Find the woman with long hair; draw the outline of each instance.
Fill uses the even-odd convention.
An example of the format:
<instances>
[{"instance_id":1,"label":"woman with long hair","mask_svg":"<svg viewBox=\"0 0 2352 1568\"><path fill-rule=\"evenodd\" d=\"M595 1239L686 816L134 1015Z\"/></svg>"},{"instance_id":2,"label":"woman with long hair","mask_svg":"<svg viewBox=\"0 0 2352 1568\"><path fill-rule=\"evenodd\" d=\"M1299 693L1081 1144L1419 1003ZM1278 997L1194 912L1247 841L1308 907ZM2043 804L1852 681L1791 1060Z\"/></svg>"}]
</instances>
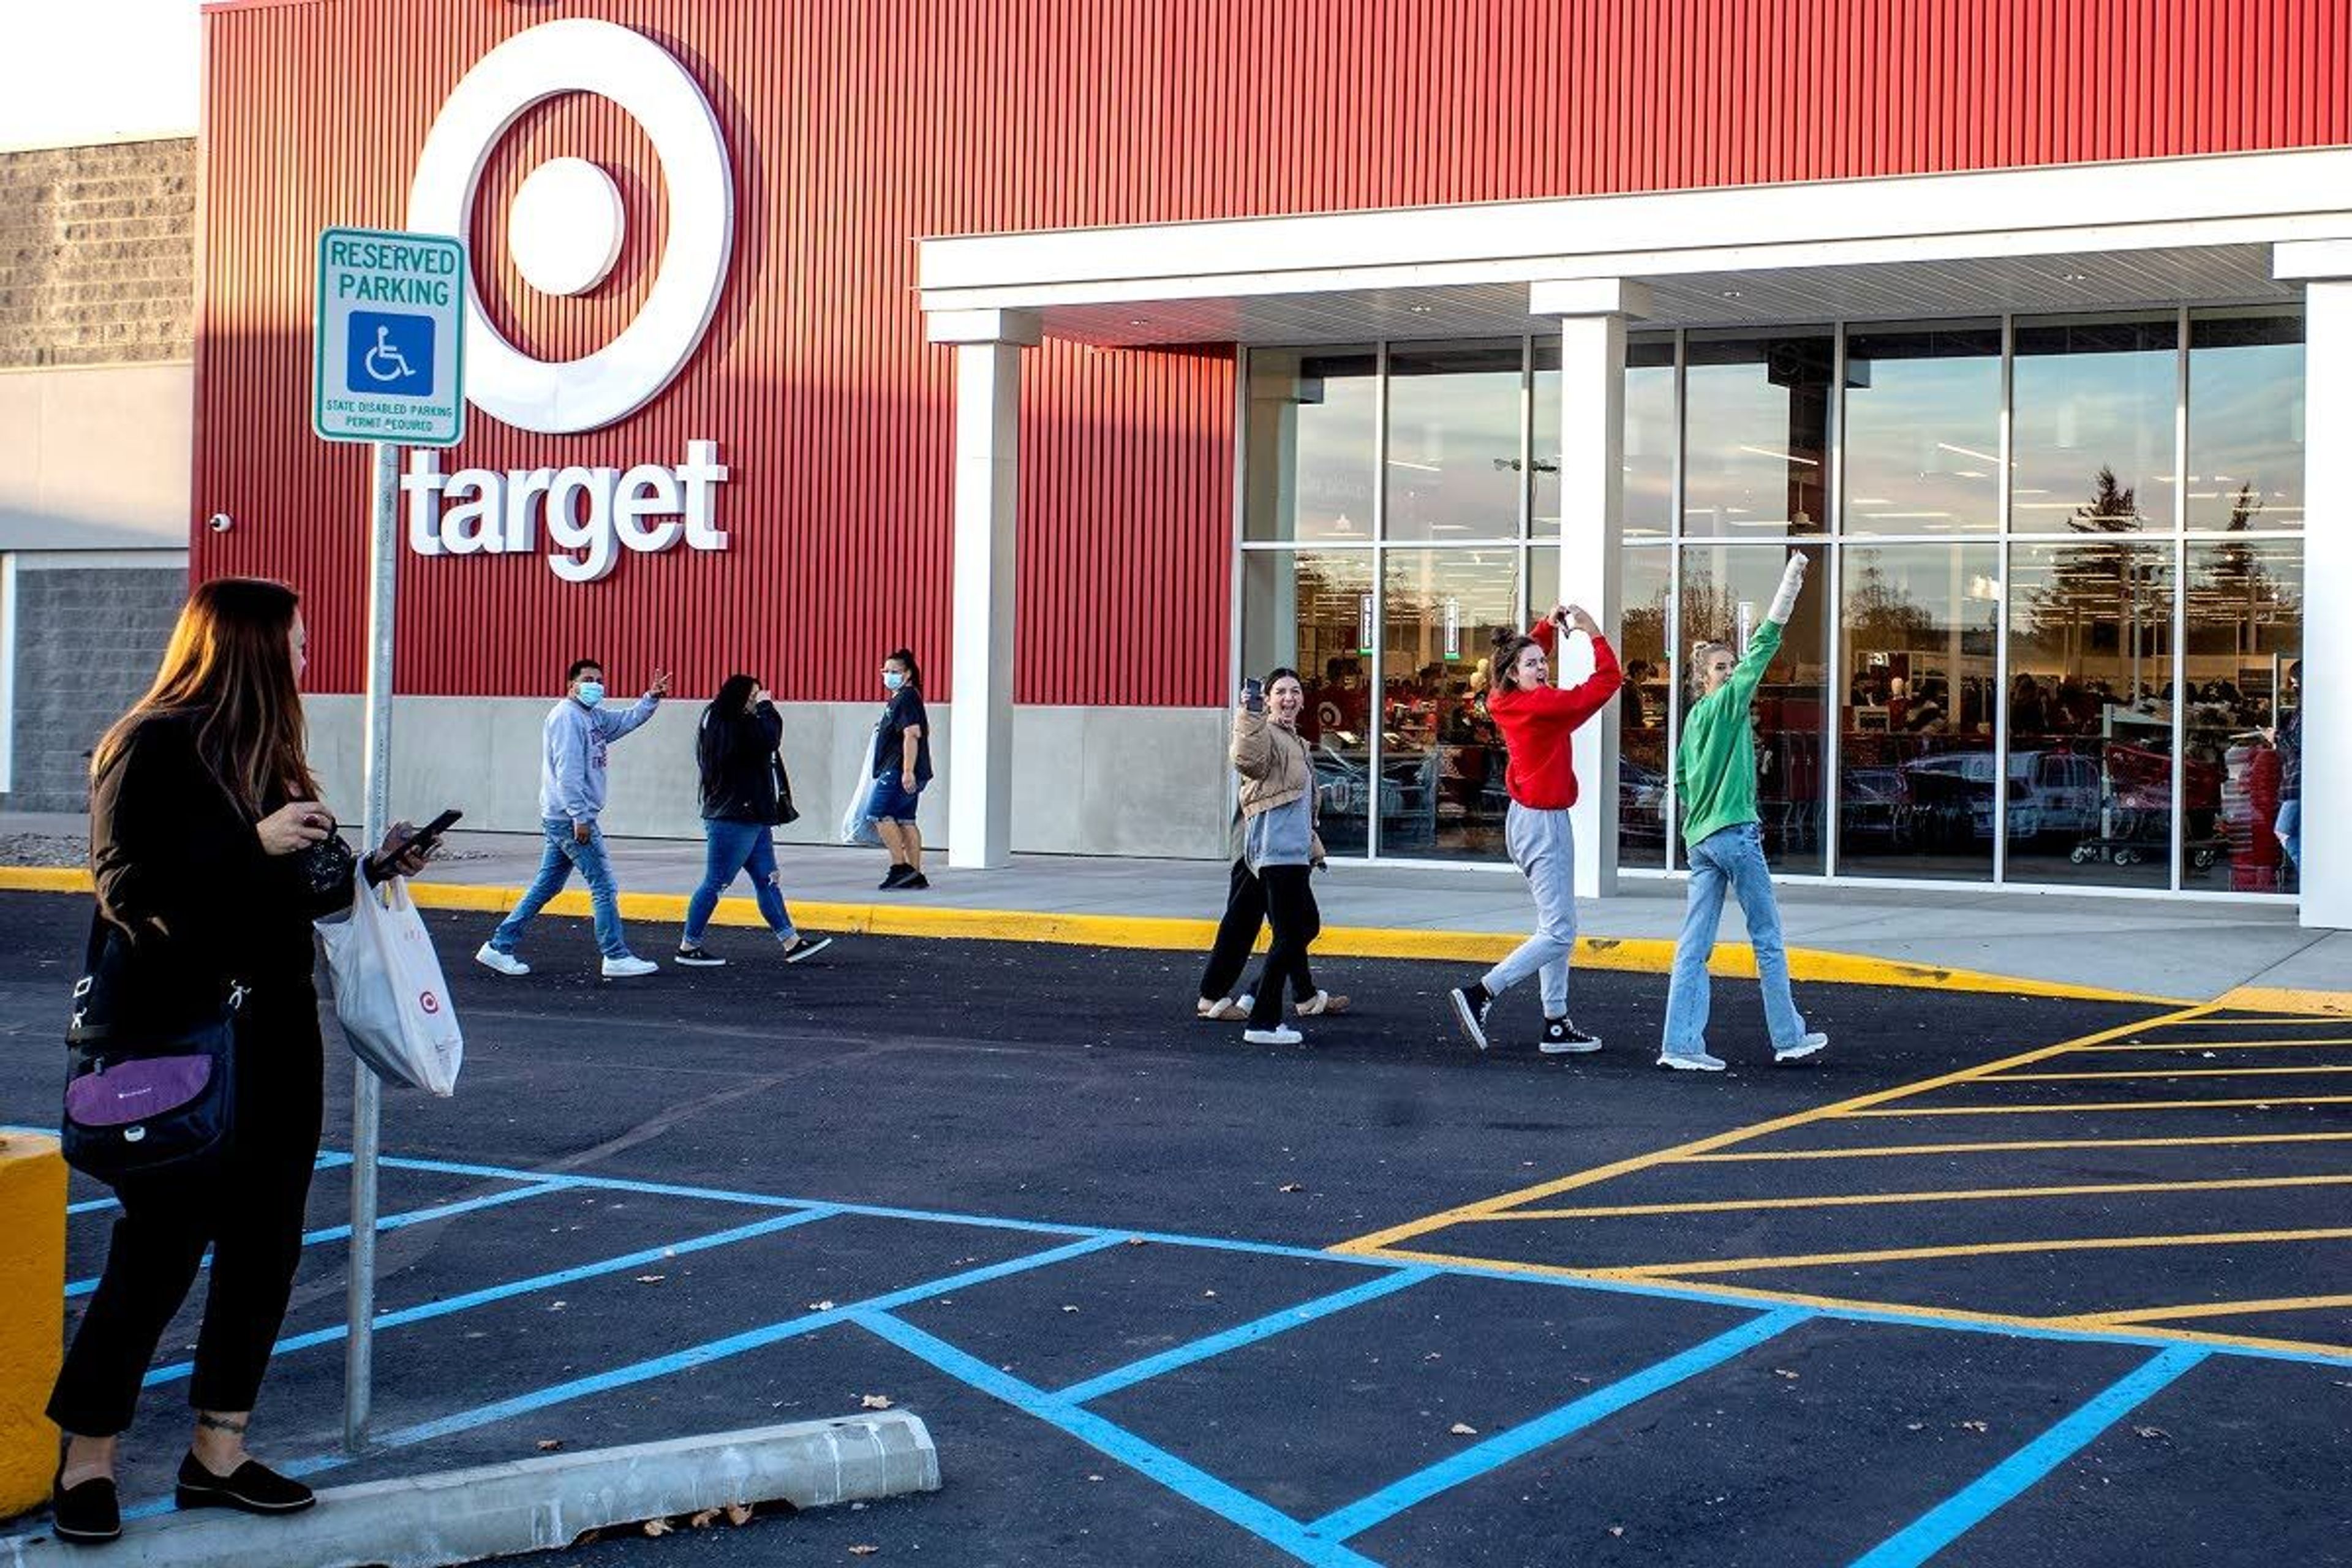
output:
<instances>
[{"instance_id":1,"label":"woman with long hair","mask_svg":"<svg viewBox=\"0 0 2352 1568\"><path fill-rule=\"evenodd\" d=\"M880 677L889 698L876 725L871 770L872 784L866 812L892 858L890 868L879 886L882 890L919 890L929 887L922 869L922 843L917 817L919 797L932 777L927 710L920 688L920 671L912 651L901 647L887 658Z\"/></svg>"},{"instance_id":2,"label":"woman with long hair","mask_svg":"<svg viewBox=\"0 0 2352 1568\"><path fill-rule=\"evenodd\" d=\"M100 934L120 956L110 1030L166 1035L220 1010L241 987L231 1058L234 1100L226 1152L204 1174L124 1175L104 1270L69 1348L47 1410L65 1436L53 1500L59 1539L91 1543L120 1534L115 1456L160 1336L180 1308L209 1246L214 1261L189 1393L196 1415L190 1450L178 1469L178 1504L278 1515L310 1506L310 1489L251 1458L244 1439L300 1257L305 1205L321 1131L323 1057L314 989L311 921L352 904L351 858L306 855L335 828L306 760L304 716L297 689L306 637L296 593L272 581L225 578L198 586L182 612L152 688L99 742L92 761L90 843ZM375 863L406 873L422 863L396 824Z\"/></svg>"},{"instance_id":3,"label":"woman with long hair","mask_svg":"<svg viewBox=\"0 0 2352 1568\"><path fill-rule=\"evenodd\" d=\"M1527 634L1496 633L1487 712L1500 730L1507 752L1506 846L1528 883L1538 910L1535 931L1512 953L1480 977L1448 993L1457 1024L1478 1050L1487 1049L1486 1020L1496 997L1531 973L1538 974L1545 1022L1538 1047L1546 1054L1580 1054L1601 1049L1601 1039L1578 1028L1568 1016L1569 965L1575 943L1574 842L1570 813L1579 795L1571 758L1571 734L1609 703L1622 683L1620 667L1597 622L1579 606L1560 605ZM1593 673L1571 689L1553 686L1550 663L1561 630L1571 626L1591 639Z\"/></svg>"},{"instance_id":4,"label":"woman with long hair","mask_svg":"<svg viewBox=\"0 0 2352 1568\"><path fill-rule=\"evenodd\" d=\"M1256 880L1274 934L1246 1016L1244 1041L1255 1045L1297 1045L1305 1037L1282 1020L1286 991L1300 999L1300 1011L1309 1016L1340 1010L1313 986L1307 952L1319 930L1319 914L1309 879L1325 856L1316 827L1316 794L1311 755L1296 725L1305 699L1297 671L1286 667L1269 671L1262 693L1246 691L1233 721L1230 759L1239 777L1244 840L1240 864Z\"/></svg>"},{"instance_id":5,"label":"woman with long hair","mask_svg":"<svg viewBox=\"0 0 2352 1568\"><path fill-rule=\"evenodd\" d=\"M771 830L782 820L782 805L788 799L780 753L782 722L768 691L754 675L730 674L700 718L696 746L706 847L706 875L690 898L676 962L688 966L718 967L727 961L702 947L702 941L721 893L742 872L751 877L757 906L790 965L804 961L831 944L832 938L808 938L796 931L782 896Z\"/></svg>"},{"instance_id":6,"label":"woman with long hair","mask_svg":"<svg viewBox=\"0 0 2352 1568\"><path fill-rule=\"evenodd\" d=\"M1685 1070L1720 1072L1727 1064L1706 1049L1705 1033L1710 1007L1709 962L1727 891L1738 898L1752 945L1776 1063L1792 1062L1815 1055L1828 1045L1826 1034L1809 1032L1793 1002L1777 904L1761 842L1757 799L1758 767L1750 706L1802 589L1808 558L1791 551L1780 584L1744 657L1722 642L1699 642L1692 651L1692 704L1683 722L1674 769L1689 865L1685 915L1676 943L1659 1067Z\"/></svg>"}]
</instances>

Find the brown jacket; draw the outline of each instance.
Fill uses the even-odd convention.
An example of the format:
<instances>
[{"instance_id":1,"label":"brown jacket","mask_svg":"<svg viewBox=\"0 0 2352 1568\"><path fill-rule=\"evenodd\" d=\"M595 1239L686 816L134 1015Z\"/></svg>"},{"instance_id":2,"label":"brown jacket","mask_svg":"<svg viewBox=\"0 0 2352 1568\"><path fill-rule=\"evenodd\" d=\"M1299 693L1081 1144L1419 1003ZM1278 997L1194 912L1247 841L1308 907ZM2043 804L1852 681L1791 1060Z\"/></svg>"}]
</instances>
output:
<instances>
[{"instance_id":1,"label":"brown jacket","mask_svg":"<svg viewBox=\"0 0 2352 1568\"><path fill-rule=\"evenodd\" d=\"M1320 816L1308 744L1296 731L1273 722L1266 713L1244 708L1234 713L1230 751L1231 761L1240 779L1239 809L1244 821L1291 803L1304 795L1310 796L1310 814ZM1318 832L1310 832L1311 859L1318 864L1325 857Z\"/></svg>"}]
</instances>

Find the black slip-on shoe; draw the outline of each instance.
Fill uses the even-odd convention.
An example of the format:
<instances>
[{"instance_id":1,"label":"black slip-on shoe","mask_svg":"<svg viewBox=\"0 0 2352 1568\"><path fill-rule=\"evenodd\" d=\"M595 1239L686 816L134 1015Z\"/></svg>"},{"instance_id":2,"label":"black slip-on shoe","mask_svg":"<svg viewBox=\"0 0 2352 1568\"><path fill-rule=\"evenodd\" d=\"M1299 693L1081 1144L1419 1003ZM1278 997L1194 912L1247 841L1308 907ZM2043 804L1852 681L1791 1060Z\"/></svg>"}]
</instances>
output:
<instances>
[{"instance_id":1,"label":"black slip-on shoe","mask_svg":"<svg viewBox=\"0 0 2352 1568\"><path fill-rule=\"evenodd\" d=\"M828 937L809 938L803 935L782 948L782 959L788 964L797 964L816 955L833 944L834 938Z\"/></svg>"},{"instance_id":2,"label":"black slip-on shoe","mask_svg":"<svg viewBox=\"0 0 2352 1568\"><path fill-rule=\"evenodd\" d=\"M62 1542L77 1544L97 1544L113 1542L122 1535L117 1487L113 1478L100 1477L86 1479L70 1488L62 1486L62 1470L52 1485L52 1532Z\"/></svg>"},{"instance_id":3,"label":"black slip-on shoe","mask_svg":"<svg viewBox=\"0 0 2352 1568\"><path fill-rule=\"evenodd\" d=\"M182 1510L215 1506L261 1515L289 1514L305 1510L315 1504L316 1495L308 1486L275 1472L249 1458L226 1478L215 1476L190 1454L184 1457L178 1473L174 1501Z\"/></svg>"}]
</instances>

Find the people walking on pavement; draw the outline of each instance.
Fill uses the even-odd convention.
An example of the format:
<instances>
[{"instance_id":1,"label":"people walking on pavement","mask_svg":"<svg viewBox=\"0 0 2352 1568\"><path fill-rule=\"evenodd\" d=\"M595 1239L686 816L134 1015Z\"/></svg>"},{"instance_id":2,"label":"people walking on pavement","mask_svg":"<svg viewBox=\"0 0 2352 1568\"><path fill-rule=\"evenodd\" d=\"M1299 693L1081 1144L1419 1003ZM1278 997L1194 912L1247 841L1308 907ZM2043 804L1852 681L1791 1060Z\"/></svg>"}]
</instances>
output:
<instances>
[{"instance_id":1,"label":"people walking on pavement","mask_svg":"<svg viewBox=\"0 0 2352 1568\"><path fill-rule=\"evenodd\" d=\"M669 689L669 674L659 669L640 700L618 714L604 707L607 692L601 661L581 658L569 668L565 695L551 709L544 722L539 803L546 845L537 878L520 900L476 954L478 963L511 977L531 973L516 951L523 929L564 886L576 867L592 896L594 936L602 955L602 974L609 980L656 973L658 964L634 955L626 946L614 882L598 820L607 799L608 746L648 721Z\"/></svg>"},{"instance_id":2,"label":"people walking on pavement","mask_svg":"<svg viewBox=\"0 0 2352 1568\"><path fill-rule=\"evenodd\" d=\"M1525 636L1498 633L1486 705L1507 750L1506 847L1527 880L1537 908L1536 930L1518 948L1482 976L1449 992L1449 1000L1462 1031L1480 1051L1488 1048L1487 1019L1496 998L1531 973L1538 975L1544 1025L1538 1045L1545 1054L1582 1054L1601 1049L1601 1040L1578 1028L1568 1015L1569 972L1575 942L1574 843L1570 813L1579 795L1571 752L1571 734L1614 699L1622 679L1620 666L1598 623L1580 606L1559 605ZM1561 630L1571 626L1590 639L1594 667L1591 675L1570 689L1553 686L1550 664Z\"/></svg>"},{"instance_id":3,"label":"people walking on pavement","mask_svg":"<svg viewBox=\"0 0 2352 1568\"><path fill-rule=\"evenodd\" d=\"M922 868L922 843L917 817L919 799L932 776L927 710L921 692L919 669L912 652L902 647L887 656L882 670L882 683L889 695L876 725L871 764L872 784L866 812L892 858L890 867L879 886L882 890L919 890L929 887Z\"/></svg>"},{"instance_id":4,"label":"people walking on pavement","mask_svg":"<svg viewBox=\"0 0 2352 1568\"><path fill-rule=\"evenodd\" d=\"M2285 672L2286 691L2296 700L2296 706L2280 717L2273 732L2273 742L2279 754L2280 778L2277 806L2273 830L2293 868L2300 875L2300 810L2302 707L2299 694L2302 659L2292 661Z\"/></svg>"},{"instance_id":5,"label":"people walking on pavement","mask_svg":"<svg viewBox=\"0 0 2352 1568\"><path fill-rule=\"evenodd\" d=\"M740 873L750 873L757 906L789 964L797 964L831 946L830 937L809 938L796 930L782 895L772 830L796 816L780 751L783 723L769 692L754 676L740 673L730 676L700 716L696 745L706 852L705 876L690 898L675 962L690 967L718 967L727 961L701 945L719 897Z\"/></svg>"},{"instance_id":6,"label":"people walking on pavement","mask_svg":"<svg viewBox=\"0 0 2352 1568\"><path fill-rule=\"evenodd\" d=\"M299 682L306 637L295 592L272 581L223 578L196 587L182 612L152 686L96 745L90 782L91 868L97 901L91 969L76 995L77 1024L117 1046L184 1033L191 1021L235 1009L228 1052L230 1100L222 1151L195 1173L181 1166L123 1173L114 1184L121 1205L99 1282L71 1341L46 1412L65 1435L53 1495L53 1532L76 1545L111 1541L121 1534L115 1459L154 1352L211 1248L212 1270L189 1390L194 1433L177 1473L177 1505L285 1515L311 1506L310 1489L267 1468L246 1449L248 1423L289 1301L321 1128L323 1070L311 921L352 905L354 870L308 766ZM369 871L414 874L424 859L396 824Z\"/></svg>"},{"instance_id":7,"label":"people walking on pavement","mask_svg":"<svg viewBox=\"0 0 2352 1568\"><path fill-rule=\"evenodd\" d=\"M1242 862L1258 883L1274 935L1247 1012L1244 1040L1251 1045L1298 1045L1305 1037L1281 1018L1286 992L1312 1001L1322 994L1313 985L1307 953L1321 924L1310 881L1313 868L1325 861L1316 826L1316 795L1310 753L1296 725L1304 702L1303 684L1295 669L1277 668L1260 684L1247 682L1233 721L1230 757L1240 781L1239 797L1243 824ZM1316 1013L1338 1012L1327 999Z\"/></svg>"},{"instance_id":8,"label":"people walking on pavement","mask_svg":"<svg viewBox=\"0 0 2352 1568\"><path fill-rule=\"evenodd\" d=\"M1233 986L1242 977L1268 911L1267 888L1244 848L1231 867L1228 899L1200 984L1195 1016L1223 1023L1248 1017L1255 1005L1255 993L1231 995ZM1350 999L1316 988L1304 955L1291 971L1293 1008L1303 1017L1334 1015L1347 1011ZM1242 787L1244 796L1263 787L1244 777ZM1322 864L1323 857L1318 839L1313 846L1312 863ZM1304 788L1311 795L1315 784L1309 762ZM1244 693L1255 686L1265 700L1264 683L1245 683ZM1304 705L1302 699L1292 713L1291 729Z\"/></svg>"},{"instance_id":9,"label":"people walking on pavement","mask_svg":"<svg viewBox=\"0 0 2352 1568\"><path fill-rule=\"evenodd\" d=\"M1804 584L1808 559L1792 551L1775 596L1743 658L1724 643L1700 642L1693 650L1694 702L1684 721L1674 769L1690 866L1685 919L1677 938L1659 1067L1717 1073L1727 1064L1707 1051L1705 1037L1710 1005L1709 962L1727 891L1739 900L1753 950L1776 1063L1792 1062L1816 1055L1828 1044L1826 1034L1809 1031L1793 1003L1778 908L1761 841L1757 799L1758 768L1750 707L1757 689L1778 647Z\"/></svg>"}]
</instances>

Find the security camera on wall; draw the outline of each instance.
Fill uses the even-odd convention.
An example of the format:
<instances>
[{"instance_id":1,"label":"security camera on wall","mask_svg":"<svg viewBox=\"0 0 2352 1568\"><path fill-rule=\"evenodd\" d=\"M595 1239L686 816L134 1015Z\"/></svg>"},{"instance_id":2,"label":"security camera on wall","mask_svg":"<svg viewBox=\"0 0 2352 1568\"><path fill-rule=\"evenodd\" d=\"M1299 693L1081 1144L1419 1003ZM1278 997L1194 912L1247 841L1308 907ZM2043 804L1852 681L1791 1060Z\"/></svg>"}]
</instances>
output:
<instances>
[{"instance_id":1,"label":"security camera on wall","mask_svg":"<svg viewBox=\"0 0 2352 1568\"><path fill-rule=\"evenodd\" d=\"M215 512L208 517L206 525L210 531L218 533L226 533L233 528L233 520L230 515L225 512Z\"/></svg>"}]
</instances>

